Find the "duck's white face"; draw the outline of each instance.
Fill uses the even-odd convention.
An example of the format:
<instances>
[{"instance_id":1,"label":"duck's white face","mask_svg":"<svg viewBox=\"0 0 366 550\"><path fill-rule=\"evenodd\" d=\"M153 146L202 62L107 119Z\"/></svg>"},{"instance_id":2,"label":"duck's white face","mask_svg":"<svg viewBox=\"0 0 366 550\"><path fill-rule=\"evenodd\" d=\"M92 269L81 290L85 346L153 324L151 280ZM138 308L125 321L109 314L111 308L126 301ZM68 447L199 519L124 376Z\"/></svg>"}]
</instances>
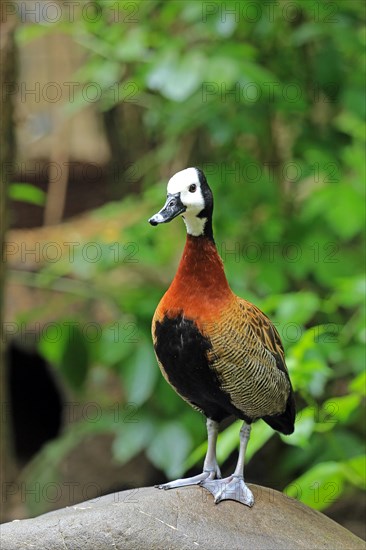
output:
<instances>
[{"instance_id":1,"label":"duck's white face","mask_svg":"<svg viewBox=\"0 0 366 550\"><path fill-rule=\"evenodd\" d=\"M182 215L189 234L195 236L204 235L207 218L202 212L207 211L206 197L210 206L210 211L212 215L212 195L202 172L194 168L187 168L177 173L169 180L167 188L167 198L164 207L156 214L148 220L153 226L162 223L167 223L179 215ZM202 187L206 186L206 192Z\"/></svg>"},{"instance_id":2,"label":"duck's white face","mask_svg":"<svg viewBox=\"0 0 366 550\"><path fill-rule=\"evenodd\" d=\"M197 214L204 209L205 205L204 198L202 194L198 174L195 168L188 168L179 172L178 172L168 181L167 192L172 195L180 194L180 199L186 208L185 215L192 214L196 215Z\"/></svg>"},{"instance_id":3,"label":"duck's white face","mask_svg":"<svg viewBox=\"0 0 366 550\"><path fill-rule=\"evenodd\" d=\"M204 227L206 222L206 218L200 218L196 216L205 209L205 203L198 174L196 168L187 168L177 173L169 180L167 188L168 195L179 195L181 202L184 206L185 210L182 216L186 225L188 233L194 236L198 236L203 234Z\"/></svg>"}]
</instances>

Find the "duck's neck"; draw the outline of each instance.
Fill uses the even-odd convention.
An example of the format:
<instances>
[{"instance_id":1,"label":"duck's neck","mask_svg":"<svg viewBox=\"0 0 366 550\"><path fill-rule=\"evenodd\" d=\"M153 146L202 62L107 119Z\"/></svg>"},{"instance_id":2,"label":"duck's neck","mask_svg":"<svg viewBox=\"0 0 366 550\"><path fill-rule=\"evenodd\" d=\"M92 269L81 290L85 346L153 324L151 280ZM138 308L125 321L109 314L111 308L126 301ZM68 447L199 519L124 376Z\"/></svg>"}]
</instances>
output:
<instances>
[{"instance_id":1,"label":"duck's neck","mask_svg":"<svg viewBox=\"0 0 366 550\"><path fill-rule=\"evenodd\" d=\"M187 318L192 319L200 326L208 322L217 320L220 314L228 303L233 299L234 295L229 286L225 275L222 261L217 252L214 241L204 236L195 237L188 234L182 257L176 274L172 283L159 304L160 314L174 316L182 314Z\"/></svg>"},{"instance_id":2,"label":"duck's neck","mask_svg":"<svg viewBox=\"0 0 366 550\"><path fill-rule=\"evenodd\" d=\"M181 260L175 277L173 283L176 288L184 289L187 294L191 293L198 294L203 290L206 295L210 293L213 295L224 295L231 292L225 275L223 263L218 253L213 239L205 235L195 237L187 233L187 239Z\"/></svg>"},{"instance_id":3,"label":"duck's neck","mask_svg":"<svg viewBox=\"0 0 366 550\"><path fill-rule=\"evenodd\" d=\"M198 216L186 216L182 215L184 222L186 226L188 236L197 237L205 237L213 242L214 242L212 226L212 213L208 213L205 208Z\"/></svg>"}]
</instances>

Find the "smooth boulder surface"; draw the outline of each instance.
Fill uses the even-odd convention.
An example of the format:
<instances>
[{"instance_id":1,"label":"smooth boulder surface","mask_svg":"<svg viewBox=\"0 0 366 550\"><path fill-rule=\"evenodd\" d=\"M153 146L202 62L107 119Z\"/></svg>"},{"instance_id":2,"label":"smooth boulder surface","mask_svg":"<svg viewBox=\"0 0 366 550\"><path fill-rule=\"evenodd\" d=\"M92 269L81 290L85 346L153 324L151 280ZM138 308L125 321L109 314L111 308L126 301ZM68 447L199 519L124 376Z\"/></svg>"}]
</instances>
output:
<instances>
[{"instance_id":1,"label":"smooth boulder surface","mask_svg":"<svg viewBox=\"0 0 366 550\"><path fill-rule=\"evenodd\" d=\"M197 486L166 491L153 488L143 488L115 493L45 514L33 519L17 520L1 525L1 550L20 550L32 548L39 550L105 550L109 549L126 550L186 550L195 548L205 550L279 549L283 550L310 549L336 549L349 550L366 548L365 542L322 514L274 490L256 485L250 485L255 497L255 503L252 509L233 501L224 501L215 506L211 493Z\"/></svg>"}]
</instances>

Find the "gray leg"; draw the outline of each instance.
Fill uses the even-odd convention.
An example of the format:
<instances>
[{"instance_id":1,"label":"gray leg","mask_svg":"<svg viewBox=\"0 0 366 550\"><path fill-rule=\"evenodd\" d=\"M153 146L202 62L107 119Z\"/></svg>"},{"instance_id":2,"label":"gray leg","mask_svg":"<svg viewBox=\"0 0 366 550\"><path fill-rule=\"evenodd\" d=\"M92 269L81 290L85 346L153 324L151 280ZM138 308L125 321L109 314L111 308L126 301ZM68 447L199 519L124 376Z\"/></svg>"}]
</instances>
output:
<instances>
[{"instance_id":1,"label":"gray leg","mask_svg":"<svg viewBox=\"0 0 366 550\"><path fill-rule=\"evenodd\" d=\"M215 498L215 504L223 500L235 500L249 506L254 505L254 498L252 493L246 485L244 481L244 465L246 448L250 436L251 426L244 422L240 432L240 442L238 462L235 470L233 474L227 478L214 480L208 479L201 482L201 485L212 493Z\"/></svg>"},{"instance_id":2,"label":"gray leg","mask_svg":"<svg viewBox=\"0 0 366 550\"><path fill-rule=\"evenodd\" d=\"M244 468L245 454L251 431L251 426L244 422L240 430L239 437L240 441L238 461L233 476L239 477L243 477L244 473Z\"/></svg>"},{"instance_id":3,"label":"gray leg","mask_svg":"<svg viewBox=\"0 0 366 550\"><path fill-rule=\"evenodd\" d=\"M191 485L198 485L206 479L213 480L217 477L221 479L221 475L219 467L217 463L216 454L216 445L218 433L218 423L210 419L207 419L208 447L205 459L202 473L192 477L179 479L163 484L155 486L161 489L168 489Z\"/></svg>"},{"instance_id":4,"label":"gray leg","mask_svg":"<svg viewBox=\"0 0 366 550\"><path fill-rule=\"evenodd\" d=\"M206 455L204 462L203 471L206 472L214 472L215 476L221 478L221 473L219 467L217 463L216 454L216 448L219 426L217 422L208 418L206 422L207 431L208 437L208 447Z\"/></svg>"}]
</instances>

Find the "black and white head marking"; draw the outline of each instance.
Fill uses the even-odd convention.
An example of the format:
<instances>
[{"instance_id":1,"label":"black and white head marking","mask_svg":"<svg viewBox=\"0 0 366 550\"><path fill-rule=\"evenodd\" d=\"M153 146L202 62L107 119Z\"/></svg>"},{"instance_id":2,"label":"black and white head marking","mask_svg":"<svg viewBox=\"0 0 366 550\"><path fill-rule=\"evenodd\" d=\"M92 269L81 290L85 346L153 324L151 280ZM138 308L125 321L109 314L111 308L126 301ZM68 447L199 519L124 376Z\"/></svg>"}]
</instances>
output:
<instances>
[{"instance_id":1,"label":"black and white head marking","mask_svg":"<svg viewBox=\"0 0 366 550\"><path fill-rule=\"evenodd\" d=\"M180 199L186 210L182 215L187 229L187 233L193 236L198 236L205 235L212 238L212 229L211 225L213 206L213 199L211 190L208 185L204 174L200 169L191 167L183 170L177 173L169 180L167 188L168 195L175 195L179 194Z\"/></svg>"}]
</instances>

